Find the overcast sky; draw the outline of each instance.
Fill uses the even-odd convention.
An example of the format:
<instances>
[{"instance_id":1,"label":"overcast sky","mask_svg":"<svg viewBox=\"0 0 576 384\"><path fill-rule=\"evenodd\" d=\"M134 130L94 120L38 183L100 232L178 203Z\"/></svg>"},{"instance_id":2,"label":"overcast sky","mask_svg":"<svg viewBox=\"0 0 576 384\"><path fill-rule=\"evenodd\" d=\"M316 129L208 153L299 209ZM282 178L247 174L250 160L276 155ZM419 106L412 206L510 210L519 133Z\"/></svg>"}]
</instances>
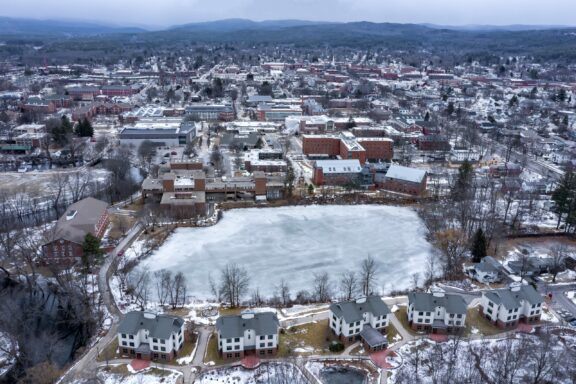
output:
<instances>
[{"instance_id":1,"label":"overcast sky","mask_svg":"<svg viewBox=\"0 0 576 384\"><path fill-rule=\"evenodd\" d=\"M448 25L484 24L497 25L522 24L557 25L576 25L576 0L358 0L1 0L0 16L25 17L41 19L71 19L101 21L118 24L131 24L165 26L190 22L213 20L228 18L247 18L255 20L286 19L297 19L331 21L361 21L415 23L430 23Z\"/></svg>"}]
</instances>

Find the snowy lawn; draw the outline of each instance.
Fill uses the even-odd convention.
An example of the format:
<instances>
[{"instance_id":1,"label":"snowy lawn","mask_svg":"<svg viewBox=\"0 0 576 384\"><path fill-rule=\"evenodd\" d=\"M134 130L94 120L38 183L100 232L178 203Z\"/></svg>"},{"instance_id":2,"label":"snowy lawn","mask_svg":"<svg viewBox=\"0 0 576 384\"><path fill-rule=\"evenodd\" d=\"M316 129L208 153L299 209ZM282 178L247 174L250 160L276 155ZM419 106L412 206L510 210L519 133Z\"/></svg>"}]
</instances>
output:
<instances>
[{"instance_id":1,"label":"snowy lawn","mask_svg":"<svg viewBox=\"0 0 576 384\"><path fill-rule=\"evenodd\" d=\"M174 272L183 271L191 285L190 291L200 298L209 298L213 296L210 290L209 277L218 282L220 275L220 269L228 263L236 263L248 269L251 277L250 290L259 288L261 294L268 296L273 295L280 280L286 279L294 295L297 290L311 288L315 272L326 272L331 276L336 276L343 271L358 269L362 260L370 255L376 259L379 265L379 282L384 283L377 288L381 292L408 288L411 284L409 278L414 273L424 274L426 257L433 248L424 238L425 229L416 212L409 208L370 205L366 206L306 206L260 209L255 208L229 211L224 214L224 219L215 226L204 228L180 228L150 257L142 262L142 266L149 266L152 272L164 268Z\"/></svg>"},{"instance_id":2,"label":"snowy lawn","mask_svg":"<svg viewBox=\"0 0 576 384\"><path fill-rule=\"evenodd\" d=\"M197 379L193 384L255 384L259 383L274 384L283 384L287 383L296 384L308 384L308 382L298 368L292 364L282 363L266 363L253 370L247 370L241 367L213 370L207 372Z\"/></svg>"},{"instance_id":3,"label":"snowy lawn","mask_svg":"<svg viewBox=\"0 0 576 384\"><path fill-rule=\"evenodd\" d=\"M113 373L124 371L123 365L119 367L111 367L108 373L104 370L98 373L98 377L101 383L108 384L156 384L160 383L167 384L176 384L181 373L176 371L153 368L149 368L143 371L134 374L124 373Z\"/></svg>"}]
</instances>

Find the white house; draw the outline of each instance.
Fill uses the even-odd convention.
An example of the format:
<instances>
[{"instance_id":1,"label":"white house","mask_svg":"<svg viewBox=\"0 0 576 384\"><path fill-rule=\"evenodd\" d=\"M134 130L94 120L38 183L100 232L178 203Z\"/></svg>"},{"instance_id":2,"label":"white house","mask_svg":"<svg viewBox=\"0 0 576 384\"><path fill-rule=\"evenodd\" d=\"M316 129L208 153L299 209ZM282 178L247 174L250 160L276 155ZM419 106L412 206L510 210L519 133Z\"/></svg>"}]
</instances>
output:
<instances>
[{"instance_id":1,"label":"white house","mask_svg":"<svg viewBox=\"0 0 576 384\"><path fill-rule=\"evenodd\" d=\"M473 265L465 268L464 271L467 275L473 278L482 283L493 283L501 281L501 273L502 265L496 260L490 256L485 256L480 262Z\"/></svg>"},{"instance_id":2,"label":"white house","mask_svg":"<svg viewBox=\"0 0 576 384\"><path fill-rule=\"evenodd\" d=\"M453 294L446 294L442 292L425 293L417 292L411 292L408 296L409 303L408 308L408 320L413 330L442 334L459 332L464 329L467 311L467 306L464 300L461 296Z\"/></svg>"},{"instance_id":3,"label":"white house","mask_svg":"<svg viewBox=\"0 0 576 384\"><path fill-rule=\"evenodd\" d=\"M513 283L509 288L483 292L481 300L481 306L480 310L483 316L499 327L504 328L516 326L521 321L528 323L539 321L541 317L543 298L531 285L526 285L519 283Z\"/></svg>"},{"instance_id":4,"label":"white house","mask_svg":"<svg viewBox=\"0 0 576 384\"><path fill-rule=\"evenodd\" d=\"M247 354L255 354L261 356L276 354L279 340L278 334L279 326L279 322L275 313L271 312L264 312L258 313L247 312L236 316L222 316L217 319L216 326L218 341L218 352L226 359L242 358Z\"/></svg>"},{"instance_id":5,"label":"white house","mask_svg":"<svg viewBox=\"0 0 576 384\"><path fill-rule=\"evenodd\" d=\"M329 311L330 325L331 330L344 342L349 343L361 339L367 344L369 349L376 350L386 347L387 343L385 335L389 322L390 310L380 297L376 296L369 296L355 301L346 301L330 305Z\"/></svg>"},{"instance_id":6,"label":"white house","mask_svg":"<svg viewBox=\"0 0 576 384\"><path fill-rule=\"evenodd\" d=\"M183 319L177 316L135 311L127 313L118 326L118 344L120 349L123 354L128 354L138 359L153 360L172 360L183 346L185 339L185 323Z\"/></svg>"}]
</instances>

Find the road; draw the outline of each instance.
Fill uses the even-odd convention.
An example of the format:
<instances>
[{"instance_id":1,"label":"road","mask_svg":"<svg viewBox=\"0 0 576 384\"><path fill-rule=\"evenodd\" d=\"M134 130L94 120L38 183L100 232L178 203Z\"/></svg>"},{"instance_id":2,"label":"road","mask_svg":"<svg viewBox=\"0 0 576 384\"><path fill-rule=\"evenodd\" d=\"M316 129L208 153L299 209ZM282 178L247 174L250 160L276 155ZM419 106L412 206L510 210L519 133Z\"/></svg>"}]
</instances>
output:
<instances>
[{"instance_id":1,"label":"road","mask_svg":"<svg viewBox=\"0 0 576 384\"><path fill-rule=\"evenodd\" d=\"M100 269L98 276L98 286L104 304L112 317L112 323L106 335L99 339L64 375L58 382L63 384L75 382L75 380L93 378L96 374L98 369L97 358L99 354L117 335L117 328L121 313L118 309L109 288L108 279L114 260L118 257L118 253L126 249L140 232L143 228L141 223L137 222L127 234L124 238L108 256Z\"/></svg>"}]
</instances>

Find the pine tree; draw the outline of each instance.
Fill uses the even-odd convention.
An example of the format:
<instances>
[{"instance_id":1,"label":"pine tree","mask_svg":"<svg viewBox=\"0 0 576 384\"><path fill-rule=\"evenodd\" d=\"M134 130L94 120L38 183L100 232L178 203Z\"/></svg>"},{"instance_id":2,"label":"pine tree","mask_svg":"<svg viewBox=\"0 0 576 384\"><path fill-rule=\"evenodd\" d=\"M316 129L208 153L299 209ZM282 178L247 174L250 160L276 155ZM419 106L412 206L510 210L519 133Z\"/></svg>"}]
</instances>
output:
<instances>
[{"instance_id":1,"label":"pine tree","mask_svg":"<svg viewBox=\"0 0 576 384\"><path fill-rule=\"evenodd\" d=\"M101 249L101 243L99 238L95 236L88 232L85 236L82 246L83 253L82 256L82 265L85 273L89 273L92 267L95 263L99 262L103 252Z\"/></svg>"},{"instance_id":2,"label":"pine tree","mask_svg":"<svg viewBox=\"0 0 576 384\"><path fill-rule=\"evenodd\" d=\"M563 217L564 217L569 221L575 215L576 205L576 175L570 171L567 171L552 195L552 199L554 202L554 210L558 216L557 229L559 228Z\"/></svg>"},{"instance_id":3,"label":"pine tree","mask_svg":"<svg viewBox=\"0 0 576 384\"><path fill-rule=\"evenodd\" d=\"M81 137L92 137L94 133L94 131L90 121L86 118L84 118L82 122L83 129L82 132Z\"/></svg>"},{"instance_id":4,"label":"pine tree","mask_svg":"<svg viewBox=\"0 0 576 384\"><path fill-rule=\"evenodd\" d=\"M452 190L452 198L456 201L460 201L464 200L470 188L473 178L474 170L470 162L465 160L460 167L458 171L458 177L454 186Z\"/></svg>"},{"instance_id":5,"label":"pine tree","mask_svg":"<svg viewBox=\"0 0 576 384\"><path fill-rule=\"evenodd\" d=\"M430 120L430 115L429 111L427 111L424 117L424 121L426 121L426 122Z\"/></svg>"},{"instance_id":6,"label":"pine tree","mask_svg":"<svg viewBox=\"0 0 576 384\"><path fill-rule=\"evenodd\" d=\"M473 237L471 247L471 251L473 262L478 263L486 256L487 252L487 241L484 233L481 227L476 232Z\"/></svg>"}]
</instances>

